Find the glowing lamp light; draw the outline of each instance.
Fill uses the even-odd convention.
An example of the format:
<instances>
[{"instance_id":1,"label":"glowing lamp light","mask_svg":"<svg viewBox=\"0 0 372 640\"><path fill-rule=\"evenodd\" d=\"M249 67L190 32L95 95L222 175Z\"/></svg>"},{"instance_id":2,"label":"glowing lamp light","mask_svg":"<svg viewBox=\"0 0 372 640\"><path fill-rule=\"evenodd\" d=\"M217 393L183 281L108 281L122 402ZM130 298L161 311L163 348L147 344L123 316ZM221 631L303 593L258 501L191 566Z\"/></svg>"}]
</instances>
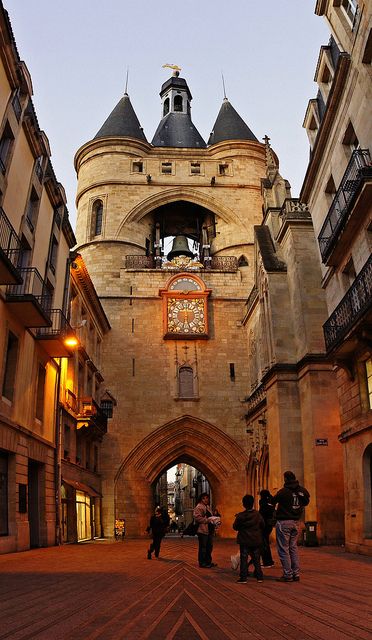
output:
<instances>
[{"instance_id":1,"label":"glowing lamp light","mask_svg":"<svg viewBox=\"0 0 372 640\"><path fill-rule=\"evenodd\" d=\"M65 346L72 348L78 346L79 342L76 336L72 335L68 336L67 336L64 341Z\"/></svg>"}]
</instances>

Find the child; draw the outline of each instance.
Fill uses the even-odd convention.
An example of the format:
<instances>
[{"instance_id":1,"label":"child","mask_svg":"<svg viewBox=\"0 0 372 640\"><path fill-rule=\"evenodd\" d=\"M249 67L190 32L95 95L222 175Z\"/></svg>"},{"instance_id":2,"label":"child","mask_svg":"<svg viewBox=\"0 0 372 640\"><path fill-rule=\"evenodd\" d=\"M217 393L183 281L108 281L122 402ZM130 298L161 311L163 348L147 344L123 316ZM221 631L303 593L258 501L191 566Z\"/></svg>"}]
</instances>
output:
<instances>
[{"instance_id":1,"label":"child","mask_svg":"<svg viewBox=\"0 0 372 640\"><path fill-rule=\"evenodd\" d=\"M240 576L237 583L247 583L248 569L248 555L251 557L255 568L254 575L259 583L263 582L263 575L260 563L260 551L263 541L263 533L265 526L264 520L258 511L253 509L254 499L252 495L246 495L241 499L245 510L236 515L233 527L237 532L237 542L240 546Z\"/></svg>"}]
</instances>

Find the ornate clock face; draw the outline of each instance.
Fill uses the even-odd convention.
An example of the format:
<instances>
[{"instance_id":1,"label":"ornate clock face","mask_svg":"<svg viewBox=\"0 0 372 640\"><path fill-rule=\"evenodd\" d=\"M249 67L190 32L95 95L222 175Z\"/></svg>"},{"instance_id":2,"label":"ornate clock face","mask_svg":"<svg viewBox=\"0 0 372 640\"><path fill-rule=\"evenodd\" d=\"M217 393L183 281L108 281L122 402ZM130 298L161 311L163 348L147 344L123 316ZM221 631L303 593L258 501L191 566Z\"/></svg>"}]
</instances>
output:
<instances>
[{"instance_id":1,"label":"ornate clock face","mask_svg":"<svg viewBox=\"0 0 372 640\"><path fill-rule=\"evenodd\" d=\"M168 305L167 314L168 324L168 333L184 334L193 336L206 333L204 298L181 299L177 298L168 298Z\"/></svg>"}]
</instances>

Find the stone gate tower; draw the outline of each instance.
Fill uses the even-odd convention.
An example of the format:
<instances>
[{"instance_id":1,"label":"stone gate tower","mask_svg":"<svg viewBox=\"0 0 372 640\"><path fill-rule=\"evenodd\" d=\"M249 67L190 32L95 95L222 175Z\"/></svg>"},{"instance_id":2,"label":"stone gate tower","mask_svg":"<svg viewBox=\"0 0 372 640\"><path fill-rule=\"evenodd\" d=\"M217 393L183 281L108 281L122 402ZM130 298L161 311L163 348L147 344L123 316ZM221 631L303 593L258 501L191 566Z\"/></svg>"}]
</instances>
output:
<instances>
[{"instance_id":1,"label":"stone gate tower","mask_svg":"<svg viewBox=\"0 0 372 640\"><path fill-rule=\"evenodd\" d=\"M252 447L245 420L247 391L250 387L248 343L244 320L248 295L255 283L255 229L263 220L262 180L267 174L267 144L260 143L227 99L223 101L207 145L191 120L191 94L186 81L176 73L161 86L162 117L151 143L146 138L127 94L123 96L94 138L79 149L74 160L78 176L78 213L77 228L78 250L83 256L112 328L103 345L104 377L109 391L118 401L103 444L101 471L103 478L103 514L106 536L112 533L114 517L125 517L129 536L143 533L151 509L153 486L162 473L177 462L186 462L197 468L209 479L215 503L224 516L222 535L232 535L231 522L245 492L252 491L247 467ZM290 461L282 441L276 455L278 478L283 461ZM268 487L268 455L261 469L261 486ZM296 460L302 460L301 442ZM167 238L173 238L173 244L167 248ZM289 193L285 186L282 201Z\"/></svg>"}]
</instances>

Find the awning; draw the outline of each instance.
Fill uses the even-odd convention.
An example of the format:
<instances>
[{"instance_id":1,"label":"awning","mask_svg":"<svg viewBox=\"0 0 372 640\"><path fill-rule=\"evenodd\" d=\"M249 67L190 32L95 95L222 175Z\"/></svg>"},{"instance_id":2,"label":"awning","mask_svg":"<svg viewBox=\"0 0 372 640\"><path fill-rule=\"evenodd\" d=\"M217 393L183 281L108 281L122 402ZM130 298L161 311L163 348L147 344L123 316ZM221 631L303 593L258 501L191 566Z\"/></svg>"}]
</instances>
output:
<instances>
[{"instance_id":1,"label":"awning","mask_svg":"<svg viewBox=\"0 0 372 640\"><path fill-rule=\"evenodd\" d=\"M62 483L66 484L72 487L76 490L86 493L92 497L102 497L102 495L94 489L88 485L85 484L79 481L62 478Z\"/></svg>"}]
</instances>

